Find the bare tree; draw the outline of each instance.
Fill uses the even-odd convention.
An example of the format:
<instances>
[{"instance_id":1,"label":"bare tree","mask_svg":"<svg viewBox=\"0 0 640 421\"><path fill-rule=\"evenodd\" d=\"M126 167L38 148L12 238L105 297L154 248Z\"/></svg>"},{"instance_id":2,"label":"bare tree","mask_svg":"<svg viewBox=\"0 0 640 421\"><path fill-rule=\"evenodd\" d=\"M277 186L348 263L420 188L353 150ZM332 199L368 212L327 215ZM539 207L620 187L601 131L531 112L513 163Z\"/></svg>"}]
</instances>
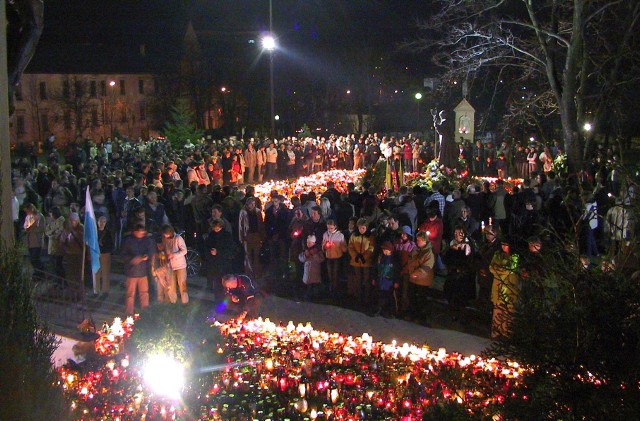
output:
<instances>
[{"instance_id":1,"label":"bare tree","mask_svg":"<svg viewBox=\"0 0 640 421\"><path fill-rule=\"evenodd\" d=\"M51 98L57 106L57 111L61 113L63 117L61 120L65 130L69 131L73 130L74 138L83 137L87 130L91 128L94 123L92 116L93 111L97 106L98 101L91 94L90 83L88 77L77 75L65 75L62 79L62 85L52 92Z\"/></svg>"},{"instance_id":2,"label":"bare tree","mask_svg":"<svg viewBox=\"0 0 640 421\"><path fill-rule=\"evenodd\" d=\"M607 117L608 102L614 100L624 86L637 78L637 72L626 71L639 65L637 29L640 16L640 2L616 0L438 0L437 12L428 20L418 23L422 35L404 45L420 52L431 51L435 62L447 69L445 78L462 77L471 78L506 70L510 80L521 85L529 83L541 87L537 94L540 98L547 99L555 105L561 124L563 141L571 168L577 169L590 154L593 132L584 138L580 128L588 117L593 127L598 128Z\"/></svg>"}]
</instances>

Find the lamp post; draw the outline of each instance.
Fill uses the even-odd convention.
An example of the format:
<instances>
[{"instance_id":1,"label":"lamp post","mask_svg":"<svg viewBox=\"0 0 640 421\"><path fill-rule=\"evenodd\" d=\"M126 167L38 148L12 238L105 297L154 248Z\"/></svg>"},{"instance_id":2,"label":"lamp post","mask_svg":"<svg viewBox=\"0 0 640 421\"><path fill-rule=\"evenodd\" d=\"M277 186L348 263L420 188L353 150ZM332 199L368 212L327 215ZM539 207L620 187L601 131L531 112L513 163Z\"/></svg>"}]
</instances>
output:
<instances>
[{"instance_id":1,"label":"lamp post","mask_svg":"<svg viewBox=\"0 0 640 421\"><path fill-rule=\"evenodd\" d=\"M419 132L420 116L420 102L423 96L422 93L419 92L415 94L415 98L417 101L417 117L416 128L416 132ZM418 135L418 133L415 134Z\"/></svg>"},{"instance_id":2,"label":"lamp post","mask_svg":"<svg viewBox=\"0 0 640 421\"><path fill-rule=\"evenodd\" d=\"M262 43L263 48L269 52L270 60L270 117L271 139L275 141L275 121L274 98L274 58L273 56L276 45L275 39L273 36L273 13L272 0L269 0L269 34L263 38Z\"/></svg>"}]
</instances>

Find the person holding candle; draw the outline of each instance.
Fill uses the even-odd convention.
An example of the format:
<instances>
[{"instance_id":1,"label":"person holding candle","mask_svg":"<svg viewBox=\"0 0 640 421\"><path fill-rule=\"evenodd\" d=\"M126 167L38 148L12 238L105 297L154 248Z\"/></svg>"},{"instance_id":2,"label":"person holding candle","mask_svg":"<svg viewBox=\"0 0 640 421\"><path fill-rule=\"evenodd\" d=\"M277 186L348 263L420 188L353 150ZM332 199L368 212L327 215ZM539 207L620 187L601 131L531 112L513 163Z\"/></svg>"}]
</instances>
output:
<instances>
[{"instance_id":1,"label":"person holding candle","mask_svg":"<svg viewBox=\"0 0 640 421\"><path fill-rule=\"evenodd\" d=\"M227 274L223 276L221 282L226 294L226 309L236 314L239 319L249 318L250 319L256 318L263 300L263 293L259 291L253 282L248 276L244 275Z\"/></svg>"},{"instance_id":2,"label":"person holding candle","mask_svg":"<svg viewBox=\"0 0 640 421\"><path fill-rule=\"evenodd\" d=\"M438 209L436 205L430 205L427 211L427 219L422 223L418 229L418 231L425 232L431 245L436 260L435 269L439 274L446 275L446 269L440 255L444 228L442 218L440 217Z\"/></svg>"},{"instance_id":3,"label":"person holding candle","mask_svg":"<svg viewBox=\"0 0 640 421\"><path fill-rule=\"evenodd\" d=\"M427 232L421 231L416 234L416 246L411 253L407 266L407 271L409 274L408 295L409 301L409 316L424 322L426 317L428 317L428 308L425 307L427 290L433 285L434 276L433 269L435 262L435 255Z\"/></svg>"},{"instance_id":4,"label":"person holding candle","mask_svg":"<svg viewBox=\"0 0 640 421\"><path fill-rule=\"evenodd\" d=\"M148 235L144 225L138 223L133 229L132 233L124 239L121 250L121 256L125 266L126 304L126 314L131 317L134 313L134 306L136 291L138 294L141 308L145 308L149 306L149 288L147 274L150 269L150 264L153 259L156 247L152 238Z\"/></svg>"},{"instance_id":5,"label":"person holding candle","mask_svg":"<svg viewBox=\"0 0 640 421\"><path fill-rule=\"evenodd\" d=\"M303 263L303 274L302 281L307 287L304 297L305 302L311 300L318 296L318 288L321 283L321 275L322 271L321 264L325 259L323 254L319 247L317 247L315 235L309 235L306 239L304 250L299 253L298 258L301 263Z\"/></svg>"},{"instance_id":6,"label":"person holding candle","mask_svg":"<svg viewBox=\"0 0 640 421\"><path fill-rule=\"evenodd\" d=\"M373 259L375 243L375 237L368 232L368 221L364 218L360 218L357 222L357 229L351 236L348 247L350 258L350 264L353 270L353 276L349 277L348 282L348 295L357 300L363 304L367 304L371 297L370 285L371 275L371 267L373 263Z\"/></svg>"},{"instance_id":7,"label":"person holding candle","mask_svg":"<svg viewBox=\"0 0 640 421\"><path fill-rule=\"evenodd\" d=\"M452 320L457 321L461 312L470 300L475 299L475 273L472 266L473 260L473 248L463 226L456 226L454 229L454 237L450 244L445 256L447 263L448 271L444 287L444 292L452 312Z\"/></svg>"},{"instance_id":8,"label":"person holding candle","mask_svg":"<svg viewBox=\"0 0 640 421\"><path fill-rule=\"evenodd\" d=\"M344 236L337 228L336 222L330 218L327 222L327 231L323 234L322 245L327 261L327 268L331 293L336 293L339 286L339 279L341 272L341 262L343 255L347 250L347 245L345 241Z\"/></svg>"}]
</instances>

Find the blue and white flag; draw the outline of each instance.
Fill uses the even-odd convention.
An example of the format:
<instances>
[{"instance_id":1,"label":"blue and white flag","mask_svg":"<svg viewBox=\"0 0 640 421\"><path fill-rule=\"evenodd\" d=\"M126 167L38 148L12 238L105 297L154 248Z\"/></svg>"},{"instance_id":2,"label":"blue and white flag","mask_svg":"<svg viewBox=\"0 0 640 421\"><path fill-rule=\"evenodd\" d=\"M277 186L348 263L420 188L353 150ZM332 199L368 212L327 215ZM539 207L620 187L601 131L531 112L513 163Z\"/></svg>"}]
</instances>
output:
<instances>
[{"instance_id":1,"label":"blue and white flag","mask_svg":"<svg viewBox=\"0 0 640 421\"><path fill-rule=\"evenodd\" d=\"M90 251L92 272L95 275L100 268L100 252L97 229L97 223L89 190L87 185L86 192L85 207L84 230L84 241Z\"/></svg>"}]
</instances>

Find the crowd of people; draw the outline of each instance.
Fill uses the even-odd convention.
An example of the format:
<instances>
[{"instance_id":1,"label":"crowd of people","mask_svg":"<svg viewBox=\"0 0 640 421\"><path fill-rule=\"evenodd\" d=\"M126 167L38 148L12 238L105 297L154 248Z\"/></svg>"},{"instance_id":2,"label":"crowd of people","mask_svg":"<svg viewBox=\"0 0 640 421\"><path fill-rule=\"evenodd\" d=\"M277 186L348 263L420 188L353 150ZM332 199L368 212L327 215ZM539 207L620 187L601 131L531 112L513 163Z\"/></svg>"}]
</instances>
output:
<instances>
[{"instance_id":1,"label":"crowd of people","mask_svg":"<svg viewBox=\"0 0 640 421\"><path fill-rule=\"evenodd\" d=\"M330 181L323 192L308 191L285 198L275 189L265 201L256 196L254 183L298 177L329 169L357 169L371 167L381 159L401 161L404 172L420 172L433 158L434 143L409 136L398 138L373 135L302 139L205 141L176 150L164 139L140 141L109 139L99 145L87 141L70 145L63 157L56 147L36 164L27 158L13 161L13 211L16 233L28 249L33 268L51 271L73 286L82 284L83 215L85 187L89 186L98 225L101 269L92 279L92 294L104 297L109 293L112 254L118 254L124 263L127 314L133 314L136 294L141 308L149 306L149 276L159 302L188 303L186 263L187 244L200 252L210 288L222 293L222 278L231 273L243 273L257 282L268 280L272 289L300 290L301 299L347 299L373 314L391 317L401 316L427 324L432 316L428 297L436 275L445 277L444 293L455 320L472 301L496 304L516 299L521 270L535 261L552 239L550 229L561 238L579 226L579 254L587 266L600 256L614 257L629 250L637 229L635 222L636 184L625 182L617 167L619 157L616 149L599 148L587 171L570 175L561 170L562 147L502 143L497 149L490 143L459 143L459 163L473 174L500 177L496 183L471 183L466 189L454 189L443 183L434 183L430 191L418 186L382 192L369 182L349 183L346 191L338 191ZM524 179L520 186L508 186L502 179L511 176ZM44 249L49 257L46 267L41 258ZM501 325L494 321L494 332Z\"/></svg>"}]
</instances>

